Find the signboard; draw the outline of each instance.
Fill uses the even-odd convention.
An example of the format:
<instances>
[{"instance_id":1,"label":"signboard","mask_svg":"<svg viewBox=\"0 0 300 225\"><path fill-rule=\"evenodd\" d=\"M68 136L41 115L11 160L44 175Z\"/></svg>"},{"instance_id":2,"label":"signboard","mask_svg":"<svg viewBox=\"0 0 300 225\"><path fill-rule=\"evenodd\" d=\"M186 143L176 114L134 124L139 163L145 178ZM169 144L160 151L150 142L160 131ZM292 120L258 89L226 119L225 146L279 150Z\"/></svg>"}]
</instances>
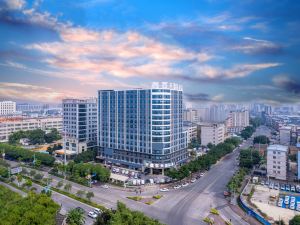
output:
<instances>
[{"instance_id":1,"label":"signboard","mask_svg":"<svg viewBox=\"0 0 300 225\"><path fill-rule=\"evenodd\" d=\"M17 168L12 168L11 171L12 176L14 174L16 174L22 172L22 167L15 167Z\"/></svg>"}]
</instances>

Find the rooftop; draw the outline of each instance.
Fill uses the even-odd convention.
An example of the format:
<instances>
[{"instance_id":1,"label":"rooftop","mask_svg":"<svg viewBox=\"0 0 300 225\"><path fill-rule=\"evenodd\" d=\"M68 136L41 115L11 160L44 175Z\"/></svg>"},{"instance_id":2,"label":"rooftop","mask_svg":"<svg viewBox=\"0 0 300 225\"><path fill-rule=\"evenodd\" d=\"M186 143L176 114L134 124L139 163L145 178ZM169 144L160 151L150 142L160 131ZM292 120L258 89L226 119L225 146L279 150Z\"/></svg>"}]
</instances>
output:
<instances>
[{"instance_id":1,"label":"rooftop","mask_svg":"<svg viewBox=\"0 0 300 225\"><path fill-rule=\"evenodd\" d=\"M288 146L282 145L271 145L266 149L269 151L275 151L273 150L278 151L287 152L288 150Z\"/></svg>"}]
</instances>

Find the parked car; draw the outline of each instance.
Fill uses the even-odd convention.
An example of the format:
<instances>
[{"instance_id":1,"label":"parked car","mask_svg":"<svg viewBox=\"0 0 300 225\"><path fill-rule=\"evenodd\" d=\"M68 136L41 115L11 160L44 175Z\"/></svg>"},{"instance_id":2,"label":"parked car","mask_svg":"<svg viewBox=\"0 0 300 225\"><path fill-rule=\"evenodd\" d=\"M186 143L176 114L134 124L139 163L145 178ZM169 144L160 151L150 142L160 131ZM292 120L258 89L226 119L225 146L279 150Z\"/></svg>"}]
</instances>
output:
<instances>
[{"instance_id":1,"label":"parked car","mask_svg":"<svg viewBox=\"0 0 300 225\"><path fill-rule=\"evenodd\" d=\"M274 188L274 183L272 181L269 185L269 188L272 189Z\"/></svg>"},{"instance_id":2,"label":"parked car","mask_svg":"<svg viewBox=\"0 0 300 225\"><path fill-rule=\"evenodd\" d=\"M278 205L280 207L282 207L283 201L283 199L281 198L279 198Z\"/></svg>"},{"instance_id":3,"label":"parked car","mask_svg":"<svg viewBox=\"0 0 300 225\"><path fill-rule=\"evenodd\" d=\"M286 184L285 190L288 191L290 191L290 185Z\"/></svg>"},{"instance_id":4,"label":"parked car","mask_svg":"<svg viewBox=\"0 0 300 225\"><path fill-rule=\"evenodd\" d=\"M182 183L182 187L185 187L189 185L189 183L187 182L183 184Z\"/></svg>"},{"instance_id":5,"label":"parked car","mask_svg":"<svg viewBox=\"0 0 300 225\"><path fill-rule=\"evenodd\" d=\"M300 211L300 202L298 200L296 210L299 211Z\"/></svg>"},{"instance_id":6,"label":"parked car","mask_svg":"<svg viewBox=\"0 0 300 225\"><path fill-rule=\"evenodd\" d=\"M96 208L95 207L93 212L97 214L101 214L102 212L100 209Z\"/></svg>"},{"instance_id":7,"label":"parked car","mask_svg":"<svg viewBox=\"0 0 300 225\"><path fill-rule=\"evenodd\" d=\"M96 219L98 215L93 211L90 211L88 214L88 216L94 219Z\"/></svg>"},{"instance_id":8,"label":"parked car","mask_svg":"<svg viewBox=\"0 0 300 225\"><path fill-rule=\"evenodd\" d=\"M294 202L290 204L290 209L295 210L295 202Z\"/></svg>"},{"instance_id":9,"label":"parked car","mask_svg":"<svg viewBox=\"0 0 300 225\"><path fill-rule=\"evenodd\" d=\"M204 176L205 173L200 173L200 177Z\"/></svg>"},{"instance_id":10,"label":"parked car","mask_svg":"<svg viewBox=\"0 0 300 225\"><path fill-rule=\"evenodd\" d=\"M296 189L294 185L291 186L291 191L294 192L296 191Z\"/></svg>"},{"instance_id":11,"label":"parked car","mask_svg":"<svg viewBox=\"0 0 300 225\"><path fill-rule=\"evenodd\" d=\"M170 190L167 188L163 188L159 190L162 192L168 192Z\"/></svg>"},{"instance_id":12,"label":"parked car","mask_svg":"<svg viewBox=\"0 0 300 225\"><path fill-rule=\"evenodd\" d=\"M283 184L282 183L280 189L283 191L285 191L285 185Z\"/></svg>"},{"instance_id":13,"label":"parked car","mask_svg":"<svg viewBox=\"0 0 300 225\"><path fill-rule=\"evenodd\" d=\"M265 183L266 186L269 186L270 182L267 180Z\"/></svg>"},{"instance_id":14,"label":"parked car","mask_svg":"<svg viewBox=\"0 0 300 225\"><path fill-rule=\"evenodd\" d=\"M109 186L105 184L106 185L102 185L102 188L108 189L109 187Z\"/></svg>"},{"instance_id":15,"label":"parked car","mask_svg":"<svg viewBox=\"0 0 300 225\"><path fill-rule=\"evenodd\" d=\"M262 185L266 184L265 183L263 180L259 183Z\"/></svg>"},{"instance_id":16,"label":"parked car","mask_svg":"<svg viewBox=\"0 0 300 225\"><path fill-rule=\"evenodd\" d=\"M196 179L194 177L192 180L191 178L191 183L197 182L196 181Z\"/></svg>"},{"instance_id":17,"label":"parked car","mask_svg":"<svg viewBox=\"0 0 300 225\"><path fill-rule=\"evenodd\" d=\"M290 196L285 196L284 204L285 203L287 206L289 204Z\"/></svg>"},{"instance_id":18,"label":"parked car","mask_svg":"<svg viewBox=\"0 0 300 225\"><path fill-rule=\"evenodd\" d=\"M279 190L279 183L276 183L274 186L275 191L276 190Z\"/></svg>"},{"instance_id":19,"label":"parked car","mask_svg":"<svg viewBox=\"0 0 300 225\"><path fill-rule=\"evenodd\" d=\"M174 189L178 189L181 188L181 185L178 185L174 186Z\"/></svg>"}]
</instances>

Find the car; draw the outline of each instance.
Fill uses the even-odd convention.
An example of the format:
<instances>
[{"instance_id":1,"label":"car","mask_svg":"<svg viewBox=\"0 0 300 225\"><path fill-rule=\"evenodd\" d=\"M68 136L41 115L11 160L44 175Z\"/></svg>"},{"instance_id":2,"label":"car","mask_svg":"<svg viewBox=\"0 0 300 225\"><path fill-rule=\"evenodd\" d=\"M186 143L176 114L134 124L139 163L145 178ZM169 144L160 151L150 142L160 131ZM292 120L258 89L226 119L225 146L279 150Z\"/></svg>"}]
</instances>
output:
<instances>
[{"instance_id":1,"label":"car","mask_svg":"<svg viewBox=\"0 0 300 225\"><path fill-rule=\"evenodd\" d=\"M162 192L168 192L170 190L167 188L163 188L159 190Z\"/></svg>"},{"instance_id":2,"label":"car","mask_svg":"<svg viewBox=\"0 0 300 225\"><path fill-rule=\"evenodd\" d=\"M265 183L263 180L259 183L262 185L266 184Z\"/></svg>"},{"instance_id":3,"label":"car","mask_svg":"<svg viewBox=\"0 0 300 225\"><path fill-rule=\"evenodd\" d=\"M275 191L276 190L279 190L279 183L276 183L274 186Z\"/></svg>"},{"instance_id":4,"label":"car","mask_svg":"<svg viewBox=\"0 0 300 225\"><path fill-rule=\"evenodd\" d=\"M197 182L196 181L196 179L194 177L192 180L191 178L191 183Z\"/></svg>"},{"instance_id":5,"label":"car","mask_svg":"<svg viewBox=\"0 0 300 225\"><path fill-rule=\"evenodd\" d=\"M90 211L88 214L88 216L94 219L96 219L98 215L93 211Z\"/></svg>"},{"instance_id":6,"label":"car","mask_svg":"<svg viewBox=\"0 0 300 225\"><path fill-rule=\"evenodd\" d=\"M288 191L290 191L290 185L286 184L285 190Z\"/></svg>"},{"instance_id":7,"label":"car","mask_svg":"<svg viewBox=\"0 0 300 225\"><path fill-rule=\"evenodd\" d=\"M296 199L293 195L290 199L291 199L291 202L295 202Z\"/></svg>"},{"instance_id":8,"label":"car","mask_svg":"<svg viewBox=\"0 0 300 225\"><path fill-rule=\"evenodd\" d=\"M189 185L189 183L185 182L187 183L182 184L182 187L185 187Z\"/></svg>"},{"instance_id":9,"label":"car","mask_svg":"<svg viewBox=\"0 0 300 225\"><path fill-rule=\"evenodd\" d=\"M95 207L93 212L98 215L99 214L103 213L102 212L100 209L96 208Z\"/></svg>"},{"instance_id":10,"label":"car","mask_svg":"<svg viewBox=\"0 0 300 225\"><path fill-rule=\"evenodd\" d=\"M294 185L291 186L291 191L294 192L296 191L296 189Z\"/></svg>"},{"instance_id":11,"label":"car","mask_svg":"<svg viewBox=\"0 0 300 225\"><path fill-rule=\"evenodd\" d=\"M284 204L285 203L287 206L289 204L290 196L285 196Z\"/></svg>"},{"instance_id":12,"label":"car","mask_svg":"<svg viewBox=\"0 0 300 225\"><path fill-rule=\"evenodd\" d=\"M299 211L300 211L300 202L298 200L296 210Z\"/></svg>"},{"instance_id":13,"label":"car","mask_svg":"<svg viewBox=\"0 0 300 225\"><path fill-rule=\"evenodd\" d=\"M174 186L174 189L178 189L181 188L181 185L178 185Z\"/></svg>"},{"instance_id":14,"label":"car","mask_svg":"<svg viewBox=\"0 0 300 225\"><path fill-rule=\"evenodd\" d=\"M81 213L84 214L85 212L85 210L84 209L80 207L79 207L74 208Z\"/></svg>"},{"instance_id":15,"label":"car","mask_svg":"<svg viewBox=\"0 0 300 225\"><path fill-rule=\"evenodd\" d=\"M200 173L200 177L204 176L204 173Z\"/></svg>"},{"instance_id":16,"label":"car","mask_svg":"<svg viewBox=\"0 0 300 225\"><path fill-rule=\"evenodd\" d=\"M285 185L283 183L280 188L282 191L285 191Z\"/></svg>"},{"instance_id":17,"label":"car","mask_svg":"<svg viewBox=\"0 0 300 225\"><path fill-rule=\"evenodd\" d=\"M266 186L269 186L270 182L267 180L265 183Z\"/></svg>"},{"instance_id":18,"label":"car","mask_svg":"<svg viewBox=\"0 0 300 225\"><path fill-rule=\"evenodd\" d=\"M102 188L108 189L109 187L109 186L105 184L106 185L102 185Z\"/></svg>"},{"instance_id":19,"label":"car","mask_svg":"<svg viewBox=\"0 0 300 225\"><path fill-rule=\"evenodd\" d=\"M295 210L295 203L296 202L290 204L290 209Z\"/></svg>"},{"instance_id":20,"label":"car","mask_svg":"<svg viewBox=\"0 0 300 225\"><path fill-rule=\"evenodd\" d=\"M269 188L272 189L274 188L274 183L273 182L269 184Z\"/></svg>"},{"instance_id":21,"label":"car","mask_svg":"<svg viewBox=\"0 0 300 225\"><path fill-rule=\"evenodd\" d=\"M281 207L282 207L283 203L283 199L281 197L278 202L278 206Z\"/></svg>"}]
</instances>

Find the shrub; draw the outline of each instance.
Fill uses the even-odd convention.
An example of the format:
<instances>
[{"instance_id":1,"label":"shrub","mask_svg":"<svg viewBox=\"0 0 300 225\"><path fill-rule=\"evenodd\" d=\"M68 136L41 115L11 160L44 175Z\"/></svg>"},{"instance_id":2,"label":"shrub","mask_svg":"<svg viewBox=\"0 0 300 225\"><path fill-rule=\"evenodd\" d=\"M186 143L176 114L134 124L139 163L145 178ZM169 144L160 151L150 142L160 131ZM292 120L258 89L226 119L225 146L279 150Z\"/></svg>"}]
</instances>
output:
<instances>
[{"instance_id":1,"label":"shrub","mask_svg":"<svg viewBox=\"0 0 300 225\"><path fill-rule=\"evenodd\" d=\"M142 197L138 196L131 196L129 197L126 198L136 201L138 201L142 200Z\"/></svg>"}]
</instances>

